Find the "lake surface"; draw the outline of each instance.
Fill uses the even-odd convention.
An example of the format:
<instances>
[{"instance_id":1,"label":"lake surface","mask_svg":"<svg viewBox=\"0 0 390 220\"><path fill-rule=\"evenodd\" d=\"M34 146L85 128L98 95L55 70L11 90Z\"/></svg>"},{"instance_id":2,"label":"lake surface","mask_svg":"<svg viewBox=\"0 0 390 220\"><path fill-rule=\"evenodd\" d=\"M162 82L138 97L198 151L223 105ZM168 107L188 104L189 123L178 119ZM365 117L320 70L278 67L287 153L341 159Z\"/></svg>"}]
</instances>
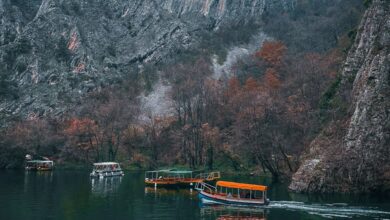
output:
<instances>
[{"instance_id":1,"label":"lake surface","mask_svg":"<svg viewBox=\"0 0 390 220\"><path fill-rule=\"evenodd\" d=\"M144 181L144 174L140 172L127 172L123 178L110 178L102 180L90 180L88 171L56 171L42 173L18 171L0 171L0 219L10 219L14 220L25 219L91 219L95 220L106 219L112 220L117 219L222 219L263 219L271 220L276 219L344 219L348 218L359 219L390 219L390 200L382 198L340 196L310 196L291 193L287 191L286 185L278 184L272 184L268 178L241 176L221 176L226 180L263 184L270 186L269 197L272 201L266 209L242 209L218 206L202 206L197 197L197 193L189 189L163 189L145 188Z\"/></svg>"}]
</instances>

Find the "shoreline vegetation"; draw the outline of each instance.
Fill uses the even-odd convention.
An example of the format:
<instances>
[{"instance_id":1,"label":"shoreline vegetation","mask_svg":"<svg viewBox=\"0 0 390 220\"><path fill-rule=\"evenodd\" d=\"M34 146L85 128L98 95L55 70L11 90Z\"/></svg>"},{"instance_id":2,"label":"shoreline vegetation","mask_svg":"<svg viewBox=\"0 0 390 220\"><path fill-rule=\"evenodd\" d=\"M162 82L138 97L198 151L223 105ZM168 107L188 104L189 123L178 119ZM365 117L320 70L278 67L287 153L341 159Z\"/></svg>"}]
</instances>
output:
<instances>
[{"instance_id":1,"label":"shoreline vegetation","mask_svg":"<svg viewBox=\"0 0 390 220\"><path fill-rule=\"evenodd\" d=\"M140 167L132 164L128 164L119 162L121 165L122 170L127 171L133 171L140 172L152 170L174 169L181 170L205 171L213 171L217 170L225 174L230 175L236 175L241 176L239 175L252 176L265 176L272 177L271 173L267 172L259 172L259 169L254 168L248 168L240 170L234 170L231 168L223 168L209 169L205 167L200 167L192 169L188 166L180 165L164 166L152 168L150 167ZM68 171L86 170L90 171L93 167L93 163L89 164L84 164L66 163L68 162L62 163L56 163L54 160L55 165L53 170L61 170ZM12 168L4 168L0 169L4 171L7 170L24 170L24 167L14 167Z\"/></svg>"},{"instance_id":2,"label":"shoreline vegetation","mask_svg":"<svg viewBox=\"0 0 390 220\"><path fill-rule=\"evenodd\" d=\"M266 11L263 16L241 24L221 23L218 29L206 28L197 32L199 42L172 49L173 53L156 63L143 61L148 60L147 56L134 63L124 65L114 62L122 49L111 44L103 53L100 61L88 60L90 56L85 52L85 59L73 57L88 39L80 40L82 36L74 32L69 39L61 38L61 46L54 42L52 47L60 49L59 57L54 57L53 62L66 66L75 65L75 70L63 70L70 87L53 92L53 97L47 97L48 106L36 104L36 97L46 97L46 86L18 107L23 109L19 115L9 110L9 118L0 114L0 121L8 121L0 126L0 169L17 169L23 167L25 154L44 155L55 161L56 169L65 170L89 169L93 162L112 161L121 163L123 169L140 171L162 167L176 167L194 170L201 169L255 175L269 175L276 181L288 182L298 169L313 140L323 134L327 139L317 142L318 146L324 146L345 130L343 126L332 127L332 132L323 131L333 122L346 121L351 113L351 91L342 90L342 69L349 51L356 40L359 20L370 1L345 0L336 2L320 1L298 1L296 10L289 12ZM0 67L0 85L8 85L20 62L30 57L35 46L27 36L23 36L9 49L17 51L9 59L7 65ZM89 92L77 94L79 84L95 73L93 63L107 63L105 77L87 84ZM0 88L0 96L13 104L23 99L23 89L14 85ZM163 90L165 103L157 101L146 110L143 105L146 98L153 95L159 85L165 86ZM169 106L169 114L152 114L162 106ZM238 48L244 52L232 60L228 54ZM54 113L58 105L64 110ZM55 83L51 88L64 86ZM52 74L53 81L59 76ZM84 31L80 23L80 34ZM57 98L61 104L54 103ZM319 147L319 151L327 151Z\"/></svg>"}]
</instances>

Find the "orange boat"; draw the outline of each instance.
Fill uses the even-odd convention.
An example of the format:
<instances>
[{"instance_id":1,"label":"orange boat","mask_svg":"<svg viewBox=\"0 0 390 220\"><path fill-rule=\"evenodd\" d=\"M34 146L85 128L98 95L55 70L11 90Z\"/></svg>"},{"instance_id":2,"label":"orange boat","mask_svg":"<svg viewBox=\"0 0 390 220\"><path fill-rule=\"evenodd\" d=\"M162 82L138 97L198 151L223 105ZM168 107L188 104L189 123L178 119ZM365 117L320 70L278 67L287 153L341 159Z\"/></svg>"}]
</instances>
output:
<instances>
[{"instance_id":1,"label":"orange boat","mask_svg":"<svg viewBox=\"0 0 390 220\"><path fill-rule=\"evenodd\" d=\"M193 187L196 183L200 183L206 181L212 181L216 180L220 178L220 172L215 172L203 173L184 170L169 169L165 170L147 171L145 174L145 184L147 185L169 187Z\"/></svg>"},{"instance_id":2,"label":"orange boat","mask_svg":"<svg viewBox=\"0 0 390 220\"><path fill-rule=\"evenodd\" d=\"M269 199L267 199L267 186L251 184L233 182L223 181L218 181L215 186L203 182L196 184L195 188L199 193L198 195L203 204L219 204L223 205L244 206L263 206L269 204Z\"/></svg>"}]
</instances>

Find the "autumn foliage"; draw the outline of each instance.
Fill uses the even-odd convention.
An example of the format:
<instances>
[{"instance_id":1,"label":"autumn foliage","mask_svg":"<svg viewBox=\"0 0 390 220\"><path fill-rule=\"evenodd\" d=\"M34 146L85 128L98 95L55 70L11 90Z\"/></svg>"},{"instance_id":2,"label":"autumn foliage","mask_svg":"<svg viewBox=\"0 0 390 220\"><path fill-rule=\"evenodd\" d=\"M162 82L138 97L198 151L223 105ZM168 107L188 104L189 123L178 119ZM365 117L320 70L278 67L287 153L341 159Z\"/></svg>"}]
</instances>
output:
<instances>
[{"instance_id":1,"label":"autumn foliage","mask_svg":"<svg viewBox=\"0 0 390 220\"><path fill-rule=\"evenodd\" d=\"M129 92L122 91L118 88L92 92L76 110L63 119L51 122L35 118L23 123L18 123L7 131L8 142L34 153L56 155L63 160L87 164L98 161L116 160L143 168L179 164L195 168L231 167L236 170L245 169L255 166L265 172L269 172L275 177L289 174L295 170L294 158L298 157L303 148L309 141L309 133L318 127L316 123L317 107L321 97L328 84L335 76L341 60L338 51L330 51L322 54L311 52L296 57L289 54L286 46L281 41L266 41L258 52L242 59L236 67L235 71L225 78L215 79L211 77L212 73L211 63L205 58L179 63L161 70L171 87L169 95L173 112L169 115L153 115L140 111L140 103L133 91Z\"/></svg>"},{"instance_id":2,"label":"autumn foliage","mask_svg":"<svg viewBox=\"0 0 390 220\"><path fill-rule=\"evenodd\" d=\"M281 83L276 71L274 68L267 68L266 73L265 71L264 81L267 86L268 86L272 89L278 89L281 85Z\"/></svg>"},{"instance_id":3,"label":"autumn foliage","mask_svg":"<svg viewBox=\"0 0 390 220\"><path fill-rule=\"evenodd\" d=\"M278 41L265 41L262 46L260 50L255 53L256 57L263 59L270 64L276 66L281 65L282 59L287 49L287 48L282 42Z\"/></svg>"}]
</instances>

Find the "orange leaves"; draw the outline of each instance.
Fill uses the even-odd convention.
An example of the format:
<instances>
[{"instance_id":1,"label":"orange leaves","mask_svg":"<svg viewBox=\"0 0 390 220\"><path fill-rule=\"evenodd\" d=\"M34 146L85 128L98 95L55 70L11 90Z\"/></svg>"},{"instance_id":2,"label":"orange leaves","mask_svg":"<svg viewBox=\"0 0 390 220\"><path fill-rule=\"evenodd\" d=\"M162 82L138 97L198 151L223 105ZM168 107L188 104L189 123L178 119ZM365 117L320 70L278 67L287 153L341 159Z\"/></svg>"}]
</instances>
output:
<instances>
[{"instance_id":1,"label":"orange leaves","mask_svg":"<svg viewBox=\"0 0 390 220\"><path fill-rule=\"evenodd\" d=\"M163 117L154 117L152 120L152 122L155 127L155 128L159 128L159 130L161 130L168 127L172 125L176 120L174 117L170 116L167 116Z\"/></svg>"},{"instance_id":2,"label":"orange leaves","mask_svg":"<svg viewBox=\"0 0 390 220\"><path fill-rule=\"evenodd\" d=\"M245 90L250 91L256 91L258 87L258 83L257 82L253 77L249 77L246 81L244 86Z\"/></svg>"},{"instance_id":3,"label":"orange leaves","mask_svg":"<svg viewBox=\"0 0 390 220\"><path fill-rule=\"evenodd\" d=\"M254 55L257 57L263 59L270 64L276 66L280 65L284 54L286 52L287 48L282 42L278 41L265 41L262 46L262 48Z\"/></svg>"},{"instance_id":4,"label":"orange leaves","mask_svg":"<svg viewBox=\"0 0 390 220\"><path fill-rule=\"evenodd\" d=\"M228 89L227 93L229 97L231 97L238 93L240 91L241 87L240 83L237 77L233 77L229 79L228 84Z\"/></svg>"},{"instance_id":5,"label":"orange leaves","mask_svg":"<svg viewBox=\"0 0 390 220\"><path fill-rule=\"evenodd\" d=\"M65 130L65 133L69 135L76 135L82 133L86 133L90 131L92 129L96 127L96 123L93 120L85 118L86 119L80 119L74 118L69 121L69 125L68 126Z\"/></svg>"},{"instance_id":6,"label":"orange leaves","mask_svg":"<svg viewBox=\"0 0 390 220\"><path fill-rule=\"evenodd\" d=\"M264 60L272 67L267 68L264 77L264 83L267 88L273 90L279 89L281 85L281 82L278 75L278 71L279 71L282 63L282 59L287 49L287 48L282 42L278 41L265 41L262 46L262 47L255 55L255 56Z\"/></svg>"},{"instance_id":7,"label":"orange leaves","mask_svg":"<svg viewBox=\"0 0 390 220\"><path fill-rule=\"evenodd\" d=\"M229 107L228 108L232 114L235 114L235 119L238 121L244 121L248 122L256 118L260 118L264 116L265 108L269 102L269 89L261 82L252 77L248 78L243 86L241 86L237 78L234 77L229 80L228 85L229 94L232 94L228 98ZM234 93L231 92L234 91Z\"/></svg>"},{"instance_id":8,"label":"orange leaves","mask_svg":"<svg viewBox=\"0 0 390 220\"><path fill-rule=\"evenodd\" d=\"M251 99L255 99L253 97L257 97L263 96L267 96L268 90L267 92L267 87L263 82L259 82L259 81L252 77L250 77L246 80L244 85L242 86L241 86L239 81L235 76L228 81L228 85L227 92L225 93L230 102L241 102L250 96L253 96ZM277 76L271 76L269 77L271 82L275 84L279 82Z\"/></svg>"},{"instance_id":9,"label":"orange leaves","mask_svg":"<svg viewBox=\"0 0 390 220\"><path fill-rule=\"evenodd\" d=\"M278 77L276 70L273 68L268 68L266 71L264 78L265 82L267 86L273 89L278 89L280 87L281 83Z\"/></svg>"}]
</instances>

